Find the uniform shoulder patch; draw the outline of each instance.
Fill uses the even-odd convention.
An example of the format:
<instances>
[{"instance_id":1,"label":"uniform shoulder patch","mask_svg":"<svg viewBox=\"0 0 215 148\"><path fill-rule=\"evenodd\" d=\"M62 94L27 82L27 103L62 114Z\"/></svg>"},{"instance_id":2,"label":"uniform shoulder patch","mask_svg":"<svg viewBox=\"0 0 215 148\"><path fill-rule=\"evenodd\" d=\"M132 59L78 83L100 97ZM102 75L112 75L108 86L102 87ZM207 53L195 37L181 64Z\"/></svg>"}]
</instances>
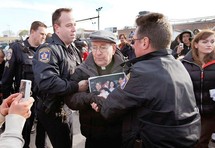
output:
<instances>
[{"instance_id":1,"label":"uniform shoulder patch","mask_svg":"<svg viewBox=\"0 0 215 148\"><path fill-rule=\"evenodd\" d=\"M10 60L12 56L13 50L11 48L7 50L6 55L6 60L10 61L8 60Z\"/></svg>"},{"instance_id":2,"label":"uniform shoulder patch","mask_svg":"<svg viewBox=\"0 0 215 148\"><path fill-rule=\"evenodd\" d=\"M38 53L39 51L39 56L38 54L39 58L38 56L39 61L43 62L44 63L48 63L50 61L51 51L50 52L51 49L47 47L46 47L39 49Z\"/></svg>"}]
</instances>

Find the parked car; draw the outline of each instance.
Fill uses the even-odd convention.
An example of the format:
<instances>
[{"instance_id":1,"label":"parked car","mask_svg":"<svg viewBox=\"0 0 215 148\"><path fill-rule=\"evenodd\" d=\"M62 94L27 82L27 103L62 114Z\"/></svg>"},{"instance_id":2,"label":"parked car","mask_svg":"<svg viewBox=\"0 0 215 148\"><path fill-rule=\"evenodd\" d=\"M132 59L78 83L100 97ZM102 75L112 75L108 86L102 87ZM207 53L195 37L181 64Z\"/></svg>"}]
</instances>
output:
<instances>
[{"instance_id":1,"label":"parked car","mask_svg":"<svg viewBox=\"0 0 215 148\"><path fill-rule=\"evenodd\" d=\"M0 43L0 48L3 49L8 45L10 44L3 42Z\"/></svg>"},{"instance_id":2,"label":"parked car","mask_svg":"<svg viewBox=\"0 0 215 148\"><path fill-rule=\"evenodd\" d=\"M9 49L9 45L7 45L4 49L3 47L3 51L6 56L7 49L8 50Z\"/></svg>"}]
</instances>

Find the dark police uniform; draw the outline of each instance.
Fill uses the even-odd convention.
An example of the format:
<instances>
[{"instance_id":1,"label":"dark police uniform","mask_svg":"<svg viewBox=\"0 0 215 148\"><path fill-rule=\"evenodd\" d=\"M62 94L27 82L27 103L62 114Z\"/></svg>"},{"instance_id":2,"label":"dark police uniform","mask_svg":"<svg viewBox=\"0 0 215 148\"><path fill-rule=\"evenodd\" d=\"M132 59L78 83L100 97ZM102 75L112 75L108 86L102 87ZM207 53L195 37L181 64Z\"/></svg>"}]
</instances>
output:
<instances>
[{"instance_id":1,"label":"dark police uniform","mask_svg":"<svg viewBox=\"0 0 215 148\"><path fill-rule=\"evenodd\" d=\"M42 124L47 133L54 148L72 148L72 132L68 123L67 114L63 107L64 103L63 101L64 97L70 93L74 93L78 91L78 83L70 80L70 74L74 73L75 67L81 63L80 55L77 49L72 44L67 48L57 35L54 33L50 39L46 43L39 47L33 59L33 70L35 79L36 89L38 93L37 94L39 98L39 105L37 106L38 112L38 119Z\"/></svg>"},{"instance_id":2,"label":"dark police uniform","mask_svg":"<svg viewBox=\"0 0 215 148\"><path fill-rule=\"evenodd\" d=\"M10 50L9 48L6 54L6 61L4 71L2 78L2 84L3 98L6 98L11 94L15 92L19 92L19 88L21 80L21 79L25 79L33 81L32 61L34 53L35 53L36 49L30 45L27 38L25 41L17 41L13 43L10 44ZM24 148L29 148L30 139L31 129L32 128L35 115L34 110L34 104L31 109L32 113L30 118L27 119L22 133L24 138L25 142Z\"/></svg>"}]
</instances>

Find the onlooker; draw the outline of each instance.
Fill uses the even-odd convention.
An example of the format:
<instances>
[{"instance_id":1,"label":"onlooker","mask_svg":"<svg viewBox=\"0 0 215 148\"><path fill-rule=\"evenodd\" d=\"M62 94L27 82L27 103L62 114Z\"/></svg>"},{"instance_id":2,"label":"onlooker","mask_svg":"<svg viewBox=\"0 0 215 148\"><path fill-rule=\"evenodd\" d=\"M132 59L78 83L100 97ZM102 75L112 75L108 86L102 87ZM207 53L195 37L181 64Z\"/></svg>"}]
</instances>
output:
<instances>
[{"instance_id":1,"label":"onlooker","mask_svg":"<svg viewBox=\"0 0 215 148\"><path fill-rule=\"evenodd\" d=\"M39 102L37 106L38 112L38 121L41 123L48 135L52 145L55 148L72 148L72 123L68 121L69 117L68 114L71 115L71 112L66 112L69 111L64 104L64 98L67 94L72 93L79 91L85 91L88 87L87 80L77 83L71 80L70 81L70 76L74 71L76 66L81 63L81 59L77 49L72 44L75 39L76 28L76 24L73 16L72 9L66 8L59 8L53 13L52 18L52 24L54 32L47 42L39 47L33 58L33 69L35 81L35 85L34 89L37 90L37 95L39 99Z\"/></svg>"},{"instance_id":2,"label":"onlooker","mask_svg":"<svg viewBox=\"0 0 215 148\"><path fill-rule=\"evenodd\" d=\"M4 99L4 100L0 107L0 127L4 122L5 121L6 123L5 132L0 135L0 147L3 148L22 148L24 144L24 140L22 137L22 132L25 122L28 117L30 117L31 113L30 109L33 104L34 100L33 98L30 98L26 101L20 101L22 98L22 94L17 93L9 96L8 98Z\"/></svg>"},{"instance_id":3,"label":"onlooker","mask_svg":"<svg viewBox=\"0 0 215 148\"><path fill-rule=\"evenodd\" d=\"M87 58L89 54L88 47L88 45L86 41L83 41L83 46L80 52L81 52L81 56L83 61L85 61Z\"/></svg>"},{"instance_id":4,"label":"onlooker","mask_svg":"<svg viewBox=\"0 0 215 148\"><path fill-rule=\"evenodd\" d=\"M0 81L2 79L3 71L4 71L5 61L5 55L2 49L0 49Z\"/></svg>"},{"instance_id":5,"label":"onlooker","mask_svg":"<svg viewBox=\"0 0 215 148\"><path fill-rule=\"evenodd\" d=\"M5 55L2 49L0 49L0 104L1 104L3 99L2 88L2 82L1 81L4 69L5 63Z\"/></svg>"},{"instance_id":6,"label":"onlooker","mask_svg":"<svg viewBox=\"0 0 215 148\"><path fill-rule=\"evenodd\" d=\"M137 58L133 60L130 69L129 78L126 85L122 88L117 88L105 99L93 97L98 105L92 104L93 108L100 111L103 116L108 119L113 119L123 117L123 143L122 147L130 148L135 146L151 148L157 147L172 148L172 147L189 148L193 147L197 143L200 133L200 116L196 105L192 82L188 73L180 61L175 59L169 52L171 52L169 46L171 41L172 31L171 25L163 15L159 13L149 13L149 14L136 18L137 29L136 27L134 38L135 42L134 44L135 52Z\"/></svg>"},{"instance_id":7,"label":"onlooker","mask_svg":"<svg viewBox=\"0 0 215 148\"><path fill-rule=\"evenodd\" d=\"M122 54L130 60L136 57L135 56L135 55L133 47L127 42L125 34L120 34L119 36L120 42L121 42L118 46Z\"/></svg>"},{"instance_id":8,"label":"onlooker","mask_svg":"<svg viewBox=\"0 0 215 148\"><path fill-rule=\"evenodd\" d=\"M74 42L76 47L79 49L82 60L85 61L89 54L89 49L88 51L89 46L87 42L86 41L82 41L82 40L78 38L78 40L77 38Z\"/></svg>"},{"instance_id":9,"label":"onlooker","mask_svg":"<svg viewBox=\"0 0 215 148\"><path fill-rule=\"evenodd\" d=\"M45 41L48 41L50 37L51 39L52 35L51 33L47 33Z\"/></svg>"},{"instance_id":10,"label":"onlooker","mask_svg":"<svg viewBox=\"0 0 215 148\"><path fill-rule=\"evenodd\" d=\"M176 46L180 45L178 44L181 43L179 36L180 38L180 34L176 36L174 41L171 42L170 49L174 50Z\"/></svg>"},{"instance_id":11,"label":"onlooker","mask_svg":"<svg viewBox=\"0 0 215 148\"><path fill-rule=\"evenodd\" d=\"M197 104L199 108L201 116L201 136L198 143L197 148L204 148L208 147L208 144L212 133L215 132L215 96L214 98L215 92L215 82L214 84L215 76L215 34L213 31L209 30L203 30L197 34L194 38L192 42L192 49L182 60L182 62L189 73L193 83L195 96Z\"/></svg>"},{"instance_id":12,"label":"onlooker","mask_svg":"<svg viewBox=\"0 0 215 148\"><path fill-rule=\"evenodd\" d=\"M32 82L32 86L34 86L34 80L32 68L32 59L37 47L45 41L46 36L46 32L47 26L43 23L39 21L33 21L30 28L30 33L29 37L25 40L23 41L17 41L13 43L10 44L10 49L8 49L6 57L6 61L4 71L2 78L2 84L3 98L4 98L8 97L11 93L15 92L19 92L19 90L21 79L25 79L33 81ZM35 104L31 109L32 113L30 118L28 118L25 124L23 131L23 137L25 141L24 148L29 148L31 131L33 125L35 114ZM33 90L32 88L33 95L32 93L33 98L36 98ZM11 88L14 86L14 89Z\"/></svg>"},{"instance_id":13,"label":"onlooker","mask_svg":"<svg viewBox=\"0 0 215 148\"><path fill-rule=\"evenodd\" d=\"M198 33L202 31L199 29L194 29L193 32L194 36L198 34Z\"/></svg>"},{"instance_id":14,"label":"onlooker","mask_svg":"<svg viewBox=\"0 0 215 148\"><path fill-rule=\"evenodd\" d=\"M182 32L179 36L179 40L181 41L173 50L172 55L177 59L179 58L180 59L184 57L191 49L191 41L194 36L193 32L190 30L186 30Z\"/></svg>"},{"instance_id":15,"label":"onlooker","mask_svg":"<svg viewBox=\"0 0 215 148\"><path fill-rule=\"evenodd\" d=\"M74 110L79 110L80 116L81 132L86 138L85 148L120 148L121 142L121 120L117 120L110 122L106 120L98 113L97 113L91 108L90 101L94 94L92 95L88 92L80 92L82 93L77 93L73 95L68 96L65 101L68 106L69 107ZM92 51L86 61L79 66L77 68L72 76L75 81L86 80L90 77L103 75L115 73L123 71L123 67L119 65L124 62L124 56L117 50L116 43L116 38L113 33L106 31L101 30L95 32L90 35L90 38L92 46ZM99 81L96 85L97 92L102 90L102 93L99 92L94 96L99 95L107 95L108 88L102 87Z\"/></svg>"}]
</instances>

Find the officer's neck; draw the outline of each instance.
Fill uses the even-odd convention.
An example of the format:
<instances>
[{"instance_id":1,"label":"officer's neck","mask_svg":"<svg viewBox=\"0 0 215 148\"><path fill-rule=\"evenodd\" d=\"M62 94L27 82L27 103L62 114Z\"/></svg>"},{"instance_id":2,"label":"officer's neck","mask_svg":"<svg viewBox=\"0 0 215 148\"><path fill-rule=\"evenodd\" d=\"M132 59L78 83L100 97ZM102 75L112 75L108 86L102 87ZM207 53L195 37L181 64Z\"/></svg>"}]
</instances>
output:
<instances>
[{"instance_id":1,"label":"officer's neck","mask_svg":"<svg viewBox=\"0 0 215 148\"><path fill-rule=\"evenodd\" d=\"M40 45L35 44L34 40L32 40L34 39L30 37L27 39L31 47L35 47L35 48L39 46Z\"/></svg>"}]
</instances>

